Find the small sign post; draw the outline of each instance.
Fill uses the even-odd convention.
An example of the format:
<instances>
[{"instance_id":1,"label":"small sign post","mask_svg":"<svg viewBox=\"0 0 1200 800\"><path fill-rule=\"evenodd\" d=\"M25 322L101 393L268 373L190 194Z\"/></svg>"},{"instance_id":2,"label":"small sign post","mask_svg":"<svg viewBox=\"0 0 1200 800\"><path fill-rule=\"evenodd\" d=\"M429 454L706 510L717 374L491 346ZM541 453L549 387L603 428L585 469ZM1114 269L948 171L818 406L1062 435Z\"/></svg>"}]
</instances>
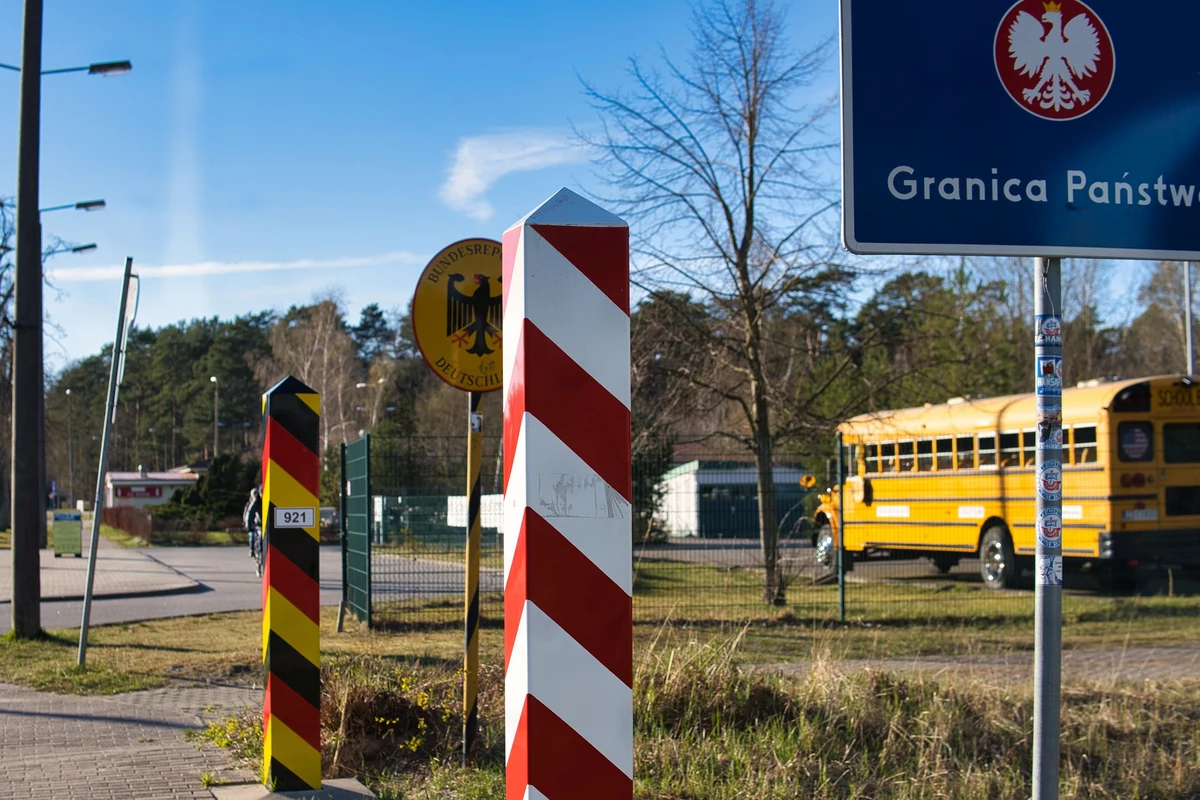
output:
<instances>
[{"instance_id":1,"label":"small sign post","mask_svg":"<svg viewBox=\"0 0 1200 800\"><path fill-rule=\"evenodd\" d=\"M846 249L859 254L985 255L1036 258L1035 337L1038 443L1036 457L1036 592L1033 799L1057 799L1061 686L1063 310L1061 306L1061 258L1068 257L1192 260L1200 259L1200 151L1194 145L1200 130L1200 86L1195 79L1193 34L1200 7L1183 4L1172 7L1172 25L1164 25L1136 4L1075 0L1017 0L1009 5L961 2L950 15L933 16L892 0L841 0L843 231Z\"/></svg>"},{"instance_id":2,"label":"small sign post","mask_svg":"<svg viewBox=\"0 0 1200 800\"><path fill-rule=\"evenodd\" d=\"M76 510L69 512L53 512L54 556L73 555L78 558L82 555L81 539L82 527L82 514Z\"/></svg>"},{"instance_id":3,"label":"small sign post","mask_svg":"<svg viewBox=\"0 0 1200 800\"><path fill-rule=\"evenodd\" d=\"M483 393L502 389L502 267L500 242L488 239L466 239L450 245L433 257L421 275L412 301L411 320L418 348L430 368L445 382L468 393L467 481L468 504L464 591L464 672L463 763L472 758L478 726L478 637L480 618L479 582L481 534L482 415L479 410Z\"/></svg>"}]
</instances>

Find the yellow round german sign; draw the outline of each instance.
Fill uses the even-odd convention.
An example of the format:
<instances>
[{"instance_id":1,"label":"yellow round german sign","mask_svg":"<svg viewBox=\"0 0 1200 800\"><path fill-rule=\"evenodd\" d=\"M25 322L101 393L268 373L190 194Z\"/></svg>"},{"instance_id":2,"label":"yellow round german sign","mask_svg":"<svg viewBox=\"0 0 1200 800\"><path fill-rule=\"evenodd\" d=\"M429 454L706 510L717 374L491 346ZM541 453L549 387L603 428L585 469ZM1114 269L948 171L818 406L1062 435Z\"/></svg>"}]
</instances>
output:
<instances>
[{"instance_id":1,"label":"yellow round german sign","mask_svg":"<svg viewBox=\"0 0 1200 800\"><path fill-rule=\"evenodd\" d=\"M417 345L424 359L439 377L454 387L465 391L488 392L502 389L502 262L500 242L474 237L454 243L435 255L421 274L412 302L411 321Z\"/></svg>"}]
</instances>

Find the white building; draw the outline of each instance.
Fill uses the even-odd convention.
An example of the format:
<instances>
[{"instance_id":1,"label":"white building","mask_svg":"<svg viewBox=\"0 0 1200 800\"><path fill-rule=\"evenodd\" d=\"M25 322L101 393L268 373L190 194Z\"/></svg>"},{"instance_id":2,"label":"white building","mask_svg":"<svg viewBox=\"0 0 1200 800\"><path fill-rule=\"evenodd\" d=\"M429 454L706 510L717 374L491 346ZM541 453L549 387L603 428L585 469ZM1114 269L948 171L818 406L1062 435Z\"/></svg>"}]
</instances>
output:
<instances>
[{"instance_id":1,"label":"white building","mask_svg":"<svg viewBox=\"0 0 1200 800\"><path fill-rule=\"evenodd\" d=\"M176 489L185 489L194 485L200 475L187 468L161 472L149 472L140 466L137 472L108 472L105 477L105 503L107 507L125 506L144 507L158 505L168 502Z\"/></svg>"},{"instance_id":2,"label":"white building","mask_svg":"<svg viewBox=\"0 0 1200 800\"><path fill-rule=\"evenodd\" d=\"M756 466L747 463L696 460L675 467L664 474L660 487L663 491L658 518L671 537L735 538L756 538L759 532ZM805 493L799 482L809 471L793 466L774 466L777 514L781 522L794 521Z\"/></svg>"}]
</instances>

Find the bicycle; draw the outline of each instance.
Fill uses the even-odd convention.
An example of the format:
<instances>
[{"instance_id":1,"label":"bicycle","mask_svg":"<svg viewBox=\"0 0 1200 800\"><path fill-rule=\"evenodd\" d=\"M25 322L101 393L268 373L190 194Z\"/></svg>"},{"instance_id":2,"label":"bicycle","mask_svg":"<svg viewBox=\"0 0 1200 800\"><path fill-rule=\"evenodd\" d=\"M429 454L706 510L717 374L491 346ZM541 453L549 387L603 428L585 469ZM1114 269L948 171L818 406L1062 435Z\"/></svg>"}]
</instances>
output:
<instances>
[{"instance_id":1,"label":"bicycle","mask_svg":"<svg viewBox=\"0 0 1200 800\"><path fill-rule=\"evenodd\" d=\"M262 578L265 564L266 548L265 537L262 526L262 521L259 515L255 514L250 526L249 534L251 554L255 561L255 566L256 576Z\"/></svg>"}]
</instances>

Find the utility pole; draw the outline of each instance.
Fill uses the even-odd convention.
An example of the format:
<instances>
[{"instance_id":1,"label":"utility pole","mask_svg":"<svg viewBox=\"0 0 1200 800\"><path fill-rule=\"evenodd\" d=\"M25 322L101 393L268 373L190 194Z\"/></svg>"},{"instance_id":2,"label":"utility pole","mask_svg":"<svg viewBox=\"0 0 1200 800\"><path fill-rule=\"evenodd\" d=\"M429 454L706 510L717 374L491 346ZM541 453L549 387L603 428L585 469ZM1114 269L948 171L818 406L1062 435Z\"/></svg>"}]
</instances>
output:
<instances>
[{"instance_id":1,"label":"utility pole","mask_svg":"<svg viewBox=\"0 0 1200 800\"><path fill-rule=\"evenodd\" d=\"M18 146L14 338L13 353L12 486L12 550L13 578L11 616L12 631L17 638L33 638L40 634L40 535L45 515L39 447L44 395L42 380L43 344L42 340L43 280L41 261L39 207L39 132L43 0L25 0L24 12Z\"/></svg>"}]
</instances>

